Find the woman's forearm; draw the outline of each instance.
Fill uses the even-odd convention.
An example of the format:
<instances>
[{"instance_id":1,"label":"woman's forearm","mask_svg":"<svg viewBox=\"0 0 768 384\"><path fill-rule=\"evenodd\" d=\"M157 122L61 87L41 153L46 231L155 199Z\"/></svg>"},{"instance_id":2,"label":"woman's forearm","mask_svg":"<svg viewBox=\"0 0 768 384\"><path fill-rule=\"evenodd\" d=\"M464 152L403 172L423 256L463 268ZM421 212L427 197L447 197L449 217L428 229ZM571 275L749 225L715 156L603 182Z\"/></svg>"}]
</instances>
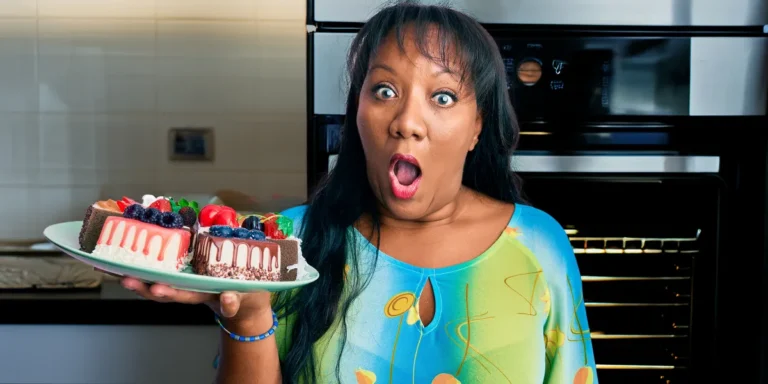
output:
<instances>
[{"instance_id":1,"label":"woman's forearm","mask_svg":"<svg viewBox=\"0 0 768 384\"><path fill-rule=\"evenodd\" d=\"M277 384L282 382L277 344L274 335L263 340L254 342L245 342L232 340L229 335L221 330L221 350L219 366L217 376L217 383L222 384L239 383ZM267 331L273 324L272 311L267 312L254 318L252 322L245 323L241 322L228 322L223 318L222 322L229 331L239 335L248 336L261 334Z\"/></svg>"}]
</instances>

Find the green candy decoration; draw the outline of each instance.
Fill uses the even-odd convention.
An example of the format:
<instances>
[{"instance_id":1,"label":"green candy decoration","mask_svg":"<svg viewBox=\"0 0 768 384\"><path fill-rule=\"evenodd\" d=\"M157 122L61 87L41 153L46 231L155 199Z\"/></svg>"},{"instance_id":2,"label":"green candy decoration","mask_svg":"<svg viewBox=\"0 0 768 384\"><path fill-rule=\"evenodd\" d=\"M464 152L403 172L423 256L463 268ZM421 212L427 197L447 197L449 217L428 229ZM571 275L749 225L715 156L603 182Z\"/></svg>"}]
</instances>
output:
<instances>
[{"instance_id":1,"label":"green candy decoration","mask_svg":"<svg viewBox=\"0 0 768 384\"><path fill-rule=\"evenodd\" d=\"M194 210L198 216L200 211L198 203L195 201L188 201L182 197L177 203L173 198L169 198L172 208L173 212L178 213L183 207L188 207Z\"/></svg>"},{"instance_id":2,"label":"green candy decoration","mask_svg":"<svg viewBox=\"0 0 768 384\"><path fill-rule=\"evenodd\" d=\"M279 217L275 220L279 230L287 237L291 236L293 233L293 220L287 217L283 216L277 216Z\"/></svg>"}]
</instances>

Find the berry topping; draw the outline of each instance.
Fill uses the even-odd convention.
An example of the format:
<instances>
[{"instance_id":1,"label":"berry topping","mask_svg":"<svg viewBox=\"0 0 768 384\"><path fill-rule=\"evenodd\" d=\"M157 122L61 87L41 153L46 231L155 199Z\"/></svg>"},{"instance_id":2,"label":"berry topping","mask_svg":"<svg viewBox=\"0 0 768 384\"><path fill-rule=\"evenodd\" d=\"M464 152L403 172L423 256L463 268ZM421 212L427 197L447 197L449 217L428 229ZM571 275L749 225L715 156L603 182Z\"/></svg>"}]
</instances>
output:
<instances>
[{"instance_id":1,"label":"berry topping","mask_svg":"<svg viewBox=\"0 0 768 384\"><path fill-rule=\"evenodd\" d=\"M266 239L266 235L262 231L253 229L248 231L248 239L260 241L260 240L264 240Z\"/></svg>"},{"instance_id":2,"label":"berry topping","mask_svg":"<svg viewBox=\"0 0 768 384\"><path fill-rule=\"evenodd\" d=\"M232 221L237 227L236 216L235 210L231 208L226 206L220 205L210 204L203 207L200 211L199 216L199 220L200 226L204 227L208 227L214 225L221 225L223 224L214 222L214 218L221 212L228 211L232 213Z\"/></svg>"},{"instance_id":3,"label":"berry topping","mask_svg":"<svg viewBox=\"0 0 768 384\"><path fill-rule=\"evenodd\" d=\"M124 212L127 207L137 203L136 202L136 201L124 196L122 199L116 202L121 212Z\"/></svg>"},{"instance_id":4,"label":"berry topping","mask_svg":"<svg viewBox=\"0 0 768 384\"><path fill-rule=\"evenodd\" d=\"M285 239L293 233L293 221L289 218L271 213L265 215L263 221L263 230L267 237L274 239Z\"/></svg>"},{"instance_id":5,"label":"berry topping","mask_svg":"<svg viewBox=\"0 0 768 384\"><path fill-rule=\"evenodd\" d=\"M165 212L160 215L159 225L166 228L173 229L179 229L183 227L183 221L182 217L178 213L172 212Z\"/></svg>"},{"instance_id":6,"label":"berry topping","mask_svg":"<svg viewBox=\"0 0 768 384\"><path fill-rule=\"evenodd\" d=\"M233 227L238 227L237 216L234 210L220 210L213 219L213 225L225 225Z\"/></svg>"},{"instance_id":7,"label":"berry topping","mask_svg":"<svg viewBox=\"0 0 768 384\"><path fill-rule=\"evenodd\" d=\"M183 207L177 212L181 216L183 220L184 226L191 228L194 226L197 220L197 215L192 207Z\"/></svg>"},{"instance_id":8,"label":"berry topping","mask_svg":"<svg viewBox=\"0 0 768 384\"><path fill-rule=\"evenodd\" d=\"M147 208L144 212L140 218L141 221L146 223L153 224L159 224L162 214L160 211L154 208Z\"/></svg>"},{"instance_id":9,"label":"berry topping","mask_svg":"<svg viewBox=\"0 0 768 384\"><path fill-rule=\"evenodd\" d=\"M167 200L163 199L159 199L152 202L149 206L149 208L154 208L162 212L172 212L172 208L171 203Z\"/></svg>"},{"instance_id":10,"label":"berry topping","mask_svg":"<svg viewBox=\"0 0 768 384\"><path fill-rule=\"evenodd\" d=\"M123 217L131 219L141 220L145 210L143 206L139 204L132 204L124 209L123 213Z\"/></svg>"},{"instance_id":11,"label":"berry topping","mask_svg":"<svg viewBox=\"0 0 768 384\"><path fill-rule=\"evenodd\" d=\"M250 232L248 229L242 228L235 228L233 231L232 236L237 238L246 239L250 238Z\"/></svg>"},{"instance_id":12,"label":"berry topping","mask_svg":"<svg viewBox=\"0 0 768 384\"><path fill-rule=\"evenodd\" d=\"M231 237L233 233L233 228L228 226L220 225L214 225L209 228L209 231L210 235L218 237Z\"/></svg>"},{"instance_id":13,"label":"berry topping","mask_svg":"<svg viewBox=\"0 0 768 384\"><path fill-rule=\"evenodd\" d=\"M251 230L257 230L262 231L263 227L259 217L257 216L248 216L242 223L241 227Z\"/></svg>"}]
</instances>

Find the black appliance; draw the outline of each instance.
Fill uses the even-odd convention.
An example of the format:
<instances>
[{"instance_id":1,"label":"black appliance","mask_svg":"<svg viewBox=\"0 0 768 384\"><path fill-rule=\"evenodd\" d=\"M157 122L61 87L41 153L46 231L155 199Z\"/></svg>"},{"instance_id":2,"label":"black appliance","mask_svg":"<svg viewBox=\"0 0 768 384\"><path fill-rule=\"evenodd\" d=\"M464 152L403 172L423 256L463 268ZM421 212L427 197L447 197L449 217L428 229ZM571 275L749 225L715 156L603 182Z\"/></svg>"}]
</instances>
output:
<instances>
[{"instance_id":1,"label":"black appliance","mask_svg":"<svg viewBox=\"0 0 768 384\"><path fill-rule=\"evenodd\" d=\"M523 177L529 202L553 215L568 230L583 277L584 295L601 383L701 383L715 378L730 383L768 382L768 325L768 271L766 260L766 171L768 130L766 86L768 75L768 1L723 2L718 0L574 1L531 0L485 1L459 0L452 5L477 17L495 38L507 67L507 83L523 132L513 167ZM344 59L350 42L363 22L386 2L374 0L309 0L307 17L308 133L308 184L310 191L333 165L345 109Z\"/></svg>"}]
</instances>

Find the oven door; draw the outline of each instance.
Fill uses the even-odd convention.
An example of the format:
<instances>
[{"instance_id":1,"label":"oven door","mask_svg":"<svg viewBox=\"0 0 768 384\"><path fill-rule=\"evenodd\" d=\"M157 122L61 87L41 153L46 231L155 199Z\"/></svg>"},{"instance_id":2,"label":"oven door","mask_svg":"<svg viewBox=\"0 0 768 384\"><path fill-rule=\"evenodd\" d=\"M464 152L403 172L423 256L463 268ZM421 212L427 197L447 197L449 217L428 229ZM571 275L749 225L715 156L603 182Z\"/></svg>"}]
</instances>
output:
<instances>
[{"instance_id":1,"label":"oven door","mask_svg":"<svg viewBox=\"0 0 768 384\"><path fill-rule=\"evenodd\" d=\"M606 383L694 383L696 372L707 372L714 362L715 300L719 221L725 185L720 178L708 175L635 175L537 174L523 174L528 203L549 213L561 223L570 237L582 277L584 301L600 380Z\"/></svg>"}]
</instances>

